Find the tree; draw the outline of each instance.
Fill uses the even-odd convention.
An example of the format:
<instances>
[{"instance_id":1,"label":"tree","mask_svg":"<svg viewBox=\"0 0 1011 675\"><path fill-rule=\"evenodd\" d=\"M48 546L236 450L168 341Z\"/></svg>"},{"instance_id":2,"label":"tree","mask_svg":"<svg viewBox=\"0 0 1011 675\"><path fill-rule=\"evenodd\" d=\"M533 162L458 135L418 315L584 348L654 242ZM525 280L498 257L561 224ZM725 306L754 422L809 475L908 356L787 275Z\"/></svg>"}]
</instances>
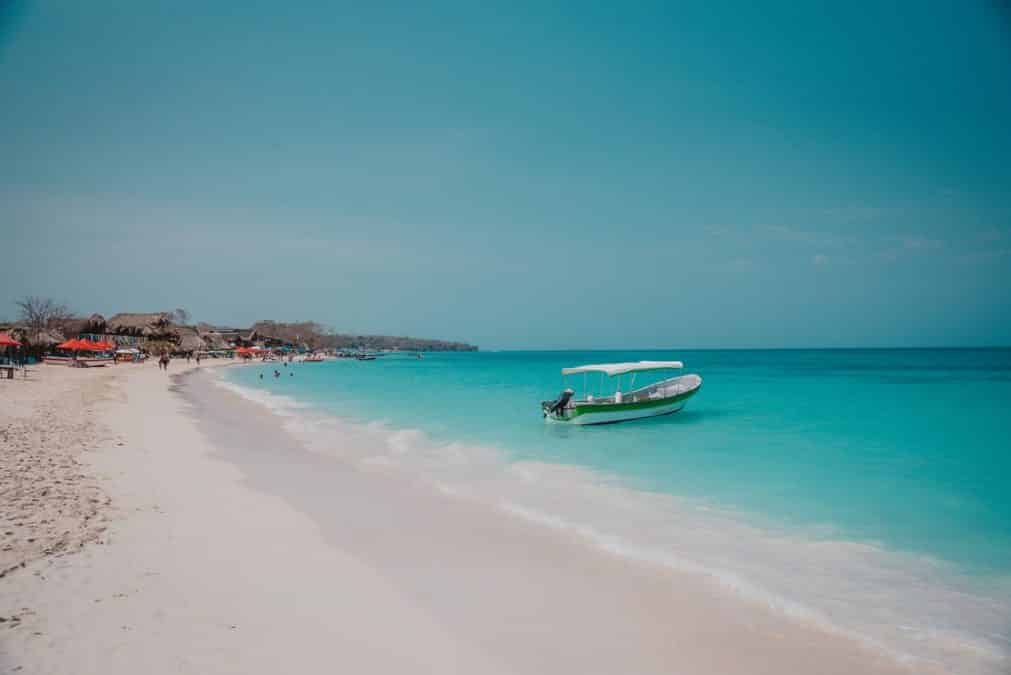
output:
<instances>
[{"instance_id":1,"label":"tree","mask_svg":"<svg viewBox=\"0 0 1011 675\"><path fill-rule=\"evenodd\" d=\"M26 325L31 341L37 341L41 332L51 327L56 323L73 317L70 311L65 305L58 304L51 299L34 296L27 296L16 302L19 308L20 320Z\"/></svg>"},{"instance_id":2,"label":"tree","mask_svg":"<svg viewBox=\"0 0 1011 675\"><path fill-rule=\"evenodd\" d=\"M175 323L183 326L189 322L191 315L185 308L178 308L173 311L169 312L170 319Z\"/></svg>"}]
</instances>

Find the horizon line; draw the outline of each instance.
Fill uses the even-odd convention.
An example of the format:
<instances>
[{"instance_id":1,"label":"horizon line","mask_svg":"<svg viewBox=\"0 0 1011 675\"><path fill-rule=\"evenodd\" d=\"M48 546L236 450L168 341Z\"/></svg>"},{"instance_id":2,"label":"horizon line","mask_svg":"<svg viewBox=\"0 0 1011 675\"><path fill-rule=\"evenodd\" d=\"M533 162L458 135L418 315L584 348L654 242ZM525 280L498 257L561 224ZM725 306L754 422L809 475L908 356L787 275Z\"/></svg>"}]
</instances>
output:
<instances>
[{"instance_id":1,"label":"horizon line","mask_svg":"<svg viewBox=\"0 0 1011 675\"><path fill-rule=\"evenodd\" d=\"M620 348L610 347L578 348L500 348L496 349L479 347L478 351L493 352L570 352L574 351L589 352L634 351L853 351L857 350L878 351L901 351L968 350L984 351L989 350L1011 350L1011 344L1007 345L961 346L956 345L934 346L877 346L813 347L624 347Z\"/></svg>"}]
</instances>

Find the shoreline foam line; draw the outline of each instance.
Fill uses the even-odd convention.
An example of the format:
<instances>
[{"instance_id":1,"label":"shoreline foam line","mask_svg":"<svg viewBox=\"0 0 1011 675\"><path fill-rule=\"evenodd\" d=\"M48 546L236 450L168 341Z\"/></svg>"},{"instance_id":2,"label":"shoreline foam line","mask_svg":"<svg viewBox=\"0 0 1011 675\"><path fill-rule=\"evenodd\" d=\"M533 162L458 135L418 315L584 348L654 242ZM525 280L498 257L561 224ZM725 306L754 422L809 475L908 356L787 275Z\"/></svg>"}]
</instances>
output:
<instances>
[{"instance_id":1,"label":"shoreline foam line","mask_svg":"<svg viewBox=\"0 0 1011 675\"><path fill-rule=\"evenodd\" d=\"M370 435L373 450L365 456L342 453L342 458L366 466L400 469L424 477L440 492L494 504L500 510L547 527L577 534L600 550L640 562L704 576L734 596L878 649L905 664L914 660L960 661L965 654L973 654L997 668L1007 658L997 628L1006 606L978 597L970 586L936 561L897 553L861 542L806 539L796 533L764 532L738 519L740 514L720 513L663 495L640 493L618 486L615 481L585 469L526 461L507 462L500 451L463 444L434 445L418 430L396 430L380 424L365 425L336 418L306 402L220 379L217 384L286 417L286 425L317 451L327 453L343 433ZM609 507L628 510L625 515L650 515L652 529L664 528L676 520L690 520L693 525L674 533L683 536L683 546L672 546L670 540L640 542L597 524L597 517ZM777 589L818 591L809 578L811 566L821 566L829 576L852 574L859 579L836 582L837 597L812 595L800 601ZM601 499L586 519L543 506L572 506L545 497L545 493L581 494L585 506L588 492ZM883 592L892 605L879 607L837 606L839 598L871 598ZM766 556L769 568L787 565L780 578L771 578L761 565L737 566L740 559ZM959 612L990 614L968 630L957 623ZM735 541L749 544L719 549L720 532ZM880 587L859 587L860 580L877 578ZM805 558L805 565L790 565L788 557L795 554ZM946 615L938 608L950 605L959 609ZM923 650L924 643L947 645L933 650ZM691 530L712 530L710 537ZM725 556L724 564L718 564L717 553ZM863 624L853 618L868 617Z\"/></svg>"}]
</instances>

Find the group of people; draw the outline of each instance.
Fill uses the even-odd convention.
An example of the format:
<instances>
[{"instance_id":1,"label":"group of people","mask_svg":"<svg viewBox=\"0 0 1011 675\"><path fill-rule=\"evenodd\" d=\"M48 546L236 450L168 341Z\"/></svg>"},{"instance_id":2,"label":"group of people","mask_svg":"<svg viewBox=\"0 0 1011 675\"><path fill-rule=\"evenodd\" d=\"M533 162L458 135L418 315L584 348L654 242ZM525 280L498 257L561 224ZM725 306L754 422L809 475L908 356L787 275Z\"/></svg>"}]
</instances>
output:
<instances>
[{"instance_id":1,"label":"group of people","mask_svg":"<svg viewBox=\"0 0 1011 675\"><path fill-rule=\"evenodd\" d=\"M158 361L159 368L167 371L171 358L170 354L167 352L163 352ZM199 352L195 353L195 355L187 352L186 359L187 363L190 363L192 358L195 358L197 366L199 366L201 362L201 356Z\"/></svg>"},{"instance_id":2,"label":"group of people","mask_svg":"<svg viewBox=\"0 0 1011 675\"><path fill-rule=\"evenodd\" d=\"M274 378L280 378L281 373L276 367L273 371ZM289 377L293 377L295 372L289 371ZM283 367L288 368L288 362L283 362ZM259 379L263 379L263 374L262 371L259 375ZM291 361L290 356L288 361Z\"/></svg>"}]
</instances>

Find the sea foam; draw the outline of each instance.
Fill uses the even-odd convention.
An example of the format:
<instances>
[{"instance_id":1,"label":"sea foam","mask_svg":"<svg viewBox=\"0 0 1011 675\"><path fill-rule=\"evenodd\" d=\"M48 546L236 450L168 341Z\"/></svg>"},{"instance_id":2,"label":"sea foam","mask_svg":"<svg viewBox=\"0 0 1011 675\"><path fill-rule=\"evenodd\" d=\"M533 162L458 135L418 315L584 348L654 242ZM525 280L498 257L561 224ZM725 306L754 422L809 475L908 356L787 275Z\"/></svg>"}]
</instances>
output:
<instances>
[{"instance_id":1,"label":"sea foam","mask_svg":"<svg viewBox=\"0 0 1011 675\"><path fill-rule=\"evenodd\" d=\"M509 515L577 537L610 554L692 575L716 589L821 629L845 636L915 667L916 662L937 662L953 672L986 674L1005 672L1009 651L1008 619L1011 615L1011 586L1006 579L979 580L962 576L947 565L929 557L895 552L875 543L839 539L829 530L784 530L751 514L742 514L684 498L629 488L619 477L586 468L528 460L516 461L500 449L461 442L436 442L418 429L396 429L384 420L356 421L340 418L295 398L233 383L225 377L215 377L215 383L274 412L308 449L341 459L368 470L409 472L446 496L489 504Z\"/></svg>"}]
</instances>

